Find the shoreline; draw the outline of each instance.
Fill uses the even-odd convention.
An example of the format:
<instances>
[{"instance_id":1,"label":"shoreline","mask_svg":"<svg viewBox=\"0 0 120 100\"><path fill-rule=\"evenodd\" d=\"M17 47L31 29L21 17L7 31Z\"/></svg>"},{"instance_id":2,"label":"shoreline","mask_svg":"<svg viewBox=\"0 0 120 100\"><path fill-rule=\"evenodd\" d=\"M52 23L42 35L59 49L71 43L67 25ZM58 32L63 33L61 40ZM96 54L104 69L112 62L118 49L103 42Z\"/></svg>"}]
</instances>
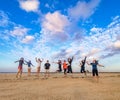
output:
<instances>
[{"instance_id":1,"label":"shoreline","mask_svg":"<svg viewBox=\"0 0 120 100\"><path fill-rule=\"evenodd\" d=\"M120 73L120 72L98 72L101 73ZM16 72L0 72L0 74L3 73L18 73ZM79 72L72 72L76 74L79 73L81 72ZM52 73L58 73L56 72L49 72ZM33 73L37 73L35 72L30 72ZM46 73L44 72L39 72L42 73ZM24 72L22 73L26 73L28 72ZM59 73L63 73L65 72L61 72ZM89 72L87 73L91 73L93 72Z\"/></svg>"}]
</instances>

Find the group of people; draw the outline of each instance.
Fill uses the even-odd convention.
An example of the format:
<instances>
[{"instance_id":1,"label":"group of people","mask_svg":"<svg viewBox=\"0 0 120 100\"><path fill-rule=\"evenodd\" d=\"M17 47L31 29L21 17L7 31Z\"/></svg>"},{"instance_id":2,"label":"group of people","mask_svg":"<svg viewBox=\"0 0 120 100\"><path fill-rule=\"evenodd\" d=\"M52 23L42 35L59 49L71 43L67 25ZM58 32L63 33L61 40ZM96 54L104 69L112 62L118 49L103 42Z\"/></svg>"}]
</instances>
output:
<instances>
[{"instance_id":1,"label":"group of people","mask_svg":"<svg viewBox=\"0 0 120 100\"><path fill-rule=\"evenodd\" d=\"M72 56L72 58L68 58L68 63L65 59L63 63L62 62L61 60L58 60L58 62L54 62L58 64L58 68L57 72L62 72L62 67L63 65L64 74L66 77L67 73L73 73L71 63L72 65L73 58Z\"/></svg>"},{"instance_id":2,"label":"group of people","mask_svg":"<svg viewBox=\"0 0 120 100\"><path fill-rule=\"evenodd\" d=\"M99 76L98 73L97 65L100 66L104 67L104 66L99 64L97 60L94 59L91 63L87 62L86 60L87 57L85 57L82 61L81 59L80 65L81 69L80 67L80 72L85 74L86 77L86 75L85 64L88 63L87 64L92 66L92 73L93 77L96 76L98 77ZM58 68L57 72L62 72L62 67L63 67L65 78L67 75L67 73L73 73L72 68L72 62L74 57L70 58L68 58L67 61L65 59L63 62L60 60L57 61L59 62L52 62L58 64ZM20 60L16 61L15 60L15 64L17 62L19 62L18 71L16 76L18 79L18 75L20 78L22 74L22 70L23 64L24 64L28 66L28 76L32 75L31 74L31 66L35 67L34 66L29 59L29 61L24 60L24 58L20 58ZM44 59L36 58L35 59L38 65L37 66L37 70L36 75L39 76L41 67L41 62L42 64L43 60ZM49 61L48 59L44 65L45 71L45 77L49 77L49 71L51 64L50 65Z\"/></svg>"},{"instance_id":3,"label":"group of people","mask_svg":"<svg viewBox=\"0 0 120 100\"><path fill-rule=\"evenodd\" d=\"M105 67L102 65L100 65L96 59L92 59L94 60L90 63L86 61L86 57L87 58L86 56L80 63L81 68L80 72L85 74L86 75L85 65L87 62L87 64L92 66L92 74L93 78L95 76L97 76L97 79L99 77L98 72L97 66Z\"/></svg>"},{"instance_id":4,"label":"group of people","mask_svg":"<svg viewBox=\"0 0 120 100\"><path fill-rule=\"evenodd\" d=\"M19 59L21 60L14 61L16 62L14 63L19 62L18 69L18 71L16 75L16 78L20 77L21 78L23 70L23 64L28 66L28 76L32 75L31 74L31 66L35 67L31 62L31 60L28 61L24 60L23 56L22 58ZM41 66L41 64L43 61L44 60L36 57L35 59L37 63L37 70L36 74L38 77L40 72ZM45 73L45 77L49 77L49 70L51 65L50 64L48 59L47 62L44 64L46 72Z\"/></svg>"}]
</instances>

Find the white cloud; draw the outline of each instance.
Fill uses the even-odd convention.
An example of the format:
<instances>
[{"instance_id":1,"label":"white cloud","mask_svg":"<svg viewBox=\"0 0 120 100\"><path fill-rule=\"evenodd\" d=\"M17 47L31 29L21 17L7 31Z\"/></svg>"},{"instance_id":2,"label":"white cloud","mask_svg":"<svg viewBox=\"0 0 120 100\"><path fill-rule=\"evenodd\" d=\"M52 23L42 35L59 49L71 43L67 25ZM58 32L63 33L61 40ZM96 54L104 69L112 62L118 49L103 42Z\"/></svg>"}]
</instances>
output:
<instances>
[{"instance_id":1,"label":"white cloud","mask_svg":"<svg viewBox=\"0 0 120 100\"><path fill-rule=\"evenodd\" d=\"M120 42L119 38L120 32L119 34L120 30L120 21L119 16L116 16L112 22L106 27L108 28L101 29L100 27L100 32L98 27L97 29L99 30L96 30L96 28L93 28L90 30L94 29L94 31L96 34L90 36L90 37L88 38L93 39L94 42L90 42L90 41L89 39L89 43L95 45L96 47L101 49L99 56L101 58L108 58L120 53Z\"/></svg>"},{"instance_id":2,"label":"white cloud","mask_svg":"<svg viewBox=\"0 0 120 100\"><path fill-rule=\"evenodd\" d=\"M9 19L7 15L2 11L0 11L0 26L3 27L7 26L9 23Z\"/></svg>"},{"instance_id":3,"label":"white cloud","mask_svg":"<svg viewBox=\"0 0 120 100\"><path fill-rule=\"evenodd\" d=\"M113 19L113 21L119 20L120 16L115 16Z\"/></svg>"},{"instance_id":4,"label":"white cloud","mask_svg":"<svg viewBox=\"0 0 120 100\"><path fill-rule=\"evenodd\" d=\"M116 48L119 48L120 50L120 40L117 40L114 44L115 49Z\"/></svg>"},{"instance_id":5,"label":"white cloud","mask_svg":"<svg viewBox=\"0 0 120 100\"><path fill-rule=\"evenodd\" d=\"M105 28L98 28L100 27L96 28L94 27L90 29L90 33L93 33L89 36L84 36L84 38L80 38L80 42L78 38L78 41L72 41L70 46L63 49L66 49L66 51L72 50L70 54L68 55L72 54L76 54L74 55L78 57L78 58L86 56L90 56L94 57L103 58L113 56L116 54L120 53L119 51L120 47L120 41L118 37L120 36L120 22L118 20L120 19L117 19L116 23L114 25L114 26L107 28L109 27ZM105 54L107 56L101 57L101 55L103 55ZM115 22L113 20L110 24Z\"/></svg>"},{"instance_id":6,"label":"white cloud","mask_svg":"<svg viewBox=\"0 0 120 100\"><path fill-rule=\"evenodd\" d=\"M39 0L19 0L20 6L20 8L28 12L37 12L39 8L39 4L40 4Z\"/></svg>"},{"instance_id":7,"label":"white cloud","mask_svg":"<svg viewBox=\"0 0 120 100\"><path fill-rule=\"evenodd\" d=\"M93 48L88 52L89 53L84 56L93 56L100 52L100 49L98 48Z\"/></svg>"},{"instance_id":8,"label":"white cloud","mask_svg":"<svg viewBox=\"0 0 120 100\"><path fill-rule=\"evenodd\" d=\"M22 36L26 34L27 34L27 33L29 29L23 27L23 26L20 25L15 27L14 28L11 32L10 30L10 34L13 36Z\"/></svg>"},{"instance_id":9,"label":"white cloud","mask_svg":"<svg viewBox=\"0 0 120 100\"><path fill-rule=\"evenodd\" d=\"M113 22L111 22L108 26L108 28L116 26L117 24L120 25L117 23L120 23L120 16L117 16L113 18Z\"/></svg>"},{"instance_id":10,"label":"white cloud","mask_svg":"<svg viewBox=\"0 0 120 100\"><path fill-rule=\"evenodd\" d=\"M66 30L70 23L68 19L66 18L68 17L63 15L59 12L57 11L53 13L47 13L45 16L45 17L42 22L42 27L41 34L42 32L41 36L44 41L47 42L54 44L59 43L57 42L62 42L66 41L69 36L67 32L66 31Z\"/></svg>"},{"instance_id":11,"label":"white cloud","mask_svg":"<svg viewBox=\"0 0 120 100\"><path fill-rule=\"evenodd\" d=\"M95 12L95 8L99 5L100 1L101 0L91 0L90 2L80 1L77 2L76 6L73 7L68 10L69 15L73 18L75 19L79 19L80 18L85 19L89 17Z\"/></svg>"},{"instance_id":12,"label":"white cloud","mask_svg":"<svg viewBox=\"0 0 120 100\"><path fill-rule=\"evenodd\" d=\"M43 28L53 33L65 32L64 31L65 27L69 25L69 19L68 21L67 16L63 15L56 11L57 12L51 13L49 13L45 15L45 18L42 24Z\"/></svg>"},{"instance_id":13,"label":"white cloud","mask_svg":"<svg viewBox=\"0 0 120 100\"><path fill-rule=\"evenodd\" d=\"M27 44L33 41L34 40L34 36L27 35L29 36L25 36L25 37L22 41L22 43L26 43Z\"/></svg>"},{"instance_id":14,"label":"white cloud","mask_svg":"<svg viewBox=\"0 0 120 100\"><path fill-rule=\"evenodd\" d=\"M94 34L95 32L95 34L98 33L102 33L102 31L105 31L101 28L99 28L93 27L90 31L90 35Z\"/></svg>"},{"instance_id":15,"label":"white cloud","mask_svg":"<svg viewBox=\"0 0 120 100\"><path fill-rule=\"evenodd\" d=\"M36 40L35 38L35 42L31 49L31 47L28 46L28 48L25 48L16 38L15 45L12 41L11 44L11 45L13 49L10 54L14 54L14 57L20 57L22 56L27 58L28 60L29 58L34 60L33 58L37 56L39 57L43 57L43 58L52 60L55 56L56 58L56 59L60 58L65 58L73 56L75 54L76 57L74 58L84 58L84 56L88 54L92 57L97 55L94 54L98 54L98 56L102 56L100 55L105 54L107 55L103 57L109 57L114 55L118 53L120 53L118 49L119 48L120 48L120 42L118 36L120 36L120 35L118 35L120 31L120 23L117 21L112 27L102 28L97 27L99 28L93 27L90 31L95 34L91 34L90 36L84 36L84 38L80 38L79 34L80 35L82 33L73 34L72 36L79 40L80 39L80 41L72 40L72 42L70 37L69 40L64 42L65 43L61 42L58 43L57 40L60 38L64 40L66 40L66 37L70 36L66 34L64 28L68 26L69 24L69 22L66 16L62 15L58 12L54 12L56 13L48 13L45 17L45 23L50 23L50 26L53 28L47 28L48 26L44 27L46 26L43 27L44 31L39 34L36 33L33 37L29 35L27 33L29 29L26 28L22 26L17 26L11 31L9 32L13 35L12 36L19 36L17 37L23 36L22 38L22 42L25 43L29 43L34 40L34 37L34 36L38 38ZM103 50L111 44L113 43L112 47L116 48L115 49L107 50L104 52ZM58 46L51 45L49 44L52 40ZM61 26L57 26L57 24L61 24ZM56 41L51 39L55 39L56 37ZM64 45L64 49L60 49L63 47ZM25 36L24 40L23 38ZM11 38L15 39L13 37ZM111 52L111 54L108 53ZM58 17L61 16L63 17ZM50 38L50 42L49 40ZM78 62L78 59L77 60Z\"/></svg>"},{"instance_id":16,"label":"white cloud","mask_svg":"<svg viewBox=\"0 0 120 100\"><path fill-rule=\"evenodd\" d=\"M52 44L53 45L57 45L62 43L66 41L67 41L67 40L69 36L67 33L53 33L46 30L42 29L41 33L40 31L41 35L41 41L45 43L49 43L51 45Z\"/></svg>"}]
</instances>

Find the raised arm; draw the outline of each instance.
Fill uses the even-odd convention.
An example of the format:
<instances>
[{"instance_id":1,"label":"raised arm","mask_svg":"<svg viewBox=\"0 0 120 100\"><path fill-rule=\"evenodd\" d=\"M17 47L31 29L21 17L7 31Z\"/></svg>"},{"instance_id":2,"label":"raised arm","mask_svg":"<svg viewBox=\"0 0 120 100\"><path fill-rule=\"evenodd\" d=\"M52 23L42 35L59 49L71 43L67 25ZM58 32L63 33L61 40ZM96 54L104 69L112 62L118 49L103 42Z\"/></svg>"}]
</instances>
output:
<instances>
[{"instance_id":1,"label":"raised arm","mask_svg":"<svg viewBox=\"0 0 120 100\"><path fill-rule=\"evenodd\" d=\"M29 62L25 60L24 60L27 64Z\"/></svg>"},{"instance_id":2,"label":"raised arm","mask_svg":"<svg viewBox=\"0 0 120 100\"><path fill-rule=\"evenodd\" d=\"M45 59L41 58L41 62L45 61L43 60Z\"/></svg>"},{"instance_id":3,"label":"raised arm","mask_svg":"<svg viewBox=\"0 0 120 100\"><path fill-rule=\"evenodd\" d=\"M85 56L84 62L86 62L86 60L87 56Z\"/></svg>"},{"instance_id":4,"label":"raised arm","mask_svg":"<svg viewBox=\"0 0 120 100\"><path fill-rule=\"evenodd\" d=\"M87 62L89 61L85 62L89 65L92 65L89 63Z\"/></svg>"},{"instance_id":5,"label":"raised arm","mask_svg":"<svg viewBox=\"0 0 120 100\"><path fill-rule=\"evenodd\" d=\"M26 64L29 62L25 60L23 60L27 63Z\"/></svg>"},{"instance_id":6,"label":"raised arm","mask_svg":"<svg viewBox=\"0 0 120 100\"><path fill-rule=\"evenodd\" d=\"M73 61L74 56L73 55L71 61Z\"/></svg>"},{"instance_id":7,"label":"raised arm","mask_svg":"<svg viewBox=\"0 0 120 100\"><path fill-rule=\"evenodd\" d=\"M30 64L34 67L35 67L32 63Z\"/></svg>"},{"instance_id":8,"label":"raised arm","mask_svg":"<svg viewBox=\"0 0 120 100\"><path fill-rule=\"evenodd\" d=\"M38 61L37 58L38 57L35 58L36 62Z\"/></svg>"},{"instance_id":9,"label":"raised arm","mask_svg":"<svg viewBox=\"0 0 120 100\"><path fill-rule=\"evenodd\" d=\"M26 64L25 64L24 60L25 61L24 59L23 62L24 65L28 65Z\"/></svg>"},{"instance_id":10,"label":"raised arm","mask_svg":"<svg viewBox=\"0 0 120 100\"><path fill-rule=\"evenodd\" d=\"M25 59L23 62L24 65L28 65L28 63ZM25 63L24 64L24 62L25 62Z\"/></svg>"},{"instance_id":11,"label":"raised arm","mask_svg":"<svg viewBox=\"0 0 120 100\"><path fill-rule=\"evenodd\" d=\"M97 66L104 67L103 65L99 64L97 64L99 65Z\"/></svg>"},{"instance_id":12,"label":"raised arm","mask_svg":"<svg viewBox=\"0 0 120 100\"><path fill-rule=\"evenodd\" d=\"M19 60L15 61L14 62L14 63L19 62Z\"/></svg>"}]
</instances>

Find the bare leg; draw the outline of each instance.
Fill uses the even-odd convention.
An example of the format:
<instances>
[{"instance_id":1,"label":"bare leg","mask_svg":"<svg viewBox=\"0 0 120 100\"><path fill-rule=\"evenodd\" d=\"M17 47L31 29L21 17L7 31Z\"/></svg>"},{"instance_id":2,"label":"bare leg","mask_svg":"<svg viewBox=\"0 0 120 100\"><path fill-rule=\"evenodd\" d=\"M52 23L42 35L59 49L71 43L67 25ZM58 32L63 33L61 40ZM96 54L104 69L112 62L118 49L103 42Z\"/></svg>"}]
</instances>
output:
<instances>
[{"instance_id":1,"label":"bare leg","mask_svg":"<svg viewBox=\"0 0 120 100\"><path fill-rule=\"evenodd\" d=\"M20 72L18 71L16 75L16 77L17 79Z\"/></svg>"},{"instance_id":2,"label":"bare leg","mask_svg":"<svg viewBox=\"0 0 120 100\"><path fill-rule=\"evenodd\" d=\"M22 70L20 70L20 79L22 75Z\"/></svg>"},{"instance_id":3,"label":"bare leg","mask_svg":"<svg viewBox=\"0 0 120 100\"><path fill-rule=\"evenodd\" d=\"M40 67L38 67L37 70L37 76L39 76L40 72Z\"/></svg>"},{"instance_id":4,"label":"bare leg","mask_svg":"<svg viewBox=\"0 0 120 100\"><path fill-rule=\"evenodd\" d=\"M65 68L64 71L64 77L67 77L67 73Z\"/></svg>"},{"instance_id":5,"label":"bare leg","mask_svg":"<svg viewBox=\"0 0 120 100\"><path fill-rule=\"evenodd\" d=\"M47 73L48 71L48 77L50 77L50 73L48 69Z\"/></svg>"},{"instance_id":6,"label":"bare leg","mask_svg":"<svg viewBox=\"0 0 120 100\"><path fill-rule=\"evenodd\" d=\"M45 79L47 76L47 69L45 73Z\"/></svg>"},{"instance_id":7,"label":"bare leg","mask_svg":"<svg viewBox=\"0 0 120 100\"><path fill-rule=\"evenodd\" d=\"M18 76L20 73L20 69L18 69L18 71L16 75L16 78L18 78Z\"/></svg>"},{"instance_id":8,"label":"bare leg","mask_svg":"<svg viewBox=\"0 0 120 100\"><path fill-rule=\"evenodd\" d=\"M31 68L28 68L28 76L32 75L31 74Z\"/></svg>"}]
</instances>

